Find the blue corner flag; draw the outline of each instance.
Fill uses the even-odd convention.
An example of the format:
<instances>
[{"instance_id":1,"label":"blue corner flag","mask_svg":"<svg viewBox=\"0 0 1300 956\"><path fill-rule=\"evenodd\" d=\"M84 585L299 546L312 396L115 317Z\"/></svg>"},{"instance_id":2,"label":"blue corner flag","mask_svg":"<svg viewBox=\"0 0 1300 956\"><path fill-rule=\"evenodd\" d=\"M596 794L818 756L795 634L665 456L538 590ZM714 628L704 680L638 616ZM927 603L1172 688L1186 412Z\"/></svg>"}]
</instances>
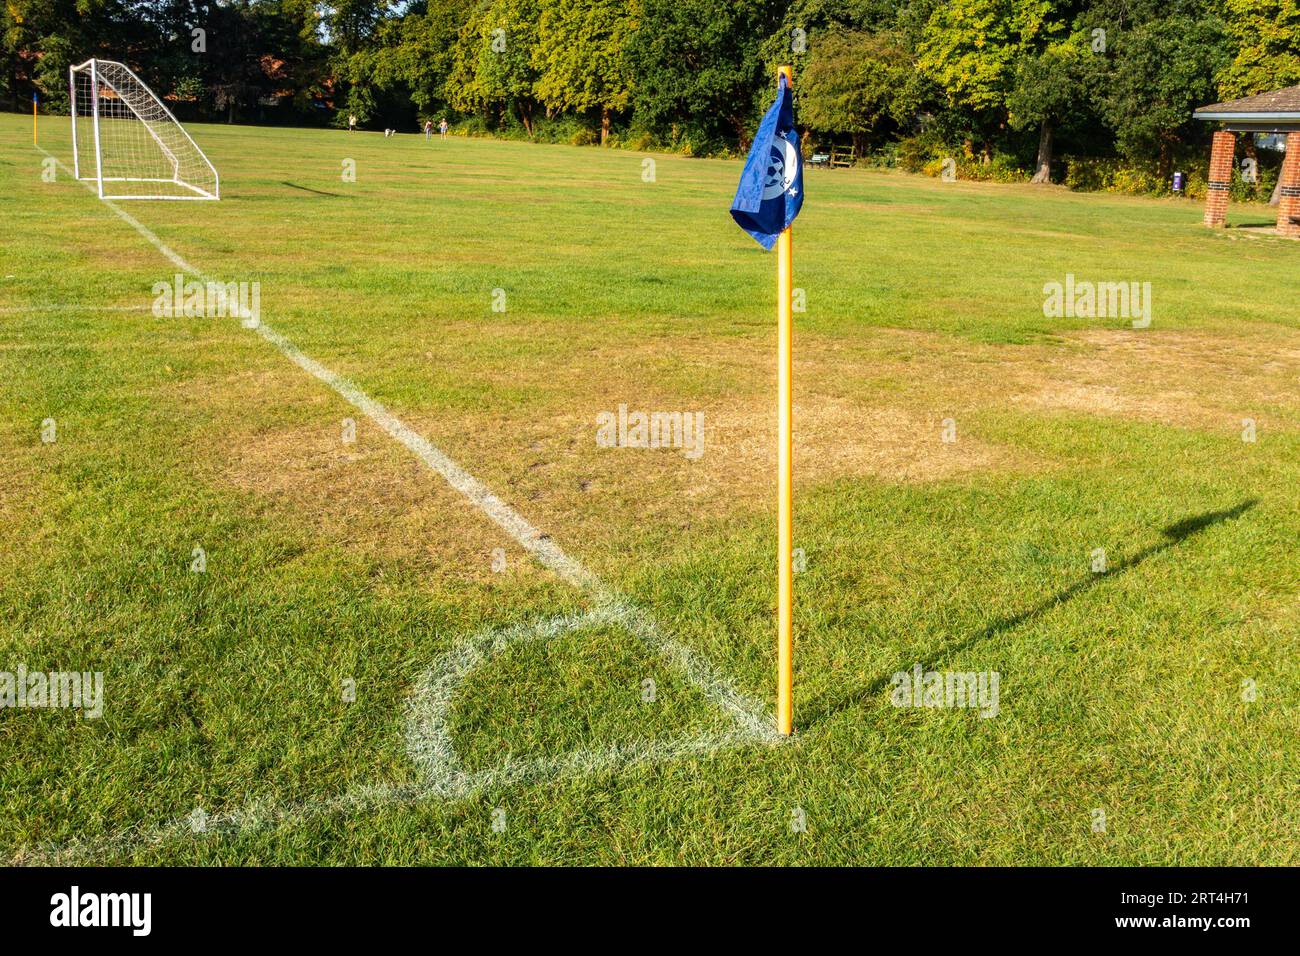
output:
<instances>
[{"instance_id":1,"label":"blue corner flag","mask_svg":"<svg viewBox=\"0 0 1300 956\"><path fill-rule=\"evenodd\" d=\"M792 93L783 75L780 79L777 97L764 116L749 152L731 208L731 214L738 224L768 251L772 248L779 234L793 222L800 210L803 200L803 173L798 134L794 128Z\"/></svg>"}]
</instances>

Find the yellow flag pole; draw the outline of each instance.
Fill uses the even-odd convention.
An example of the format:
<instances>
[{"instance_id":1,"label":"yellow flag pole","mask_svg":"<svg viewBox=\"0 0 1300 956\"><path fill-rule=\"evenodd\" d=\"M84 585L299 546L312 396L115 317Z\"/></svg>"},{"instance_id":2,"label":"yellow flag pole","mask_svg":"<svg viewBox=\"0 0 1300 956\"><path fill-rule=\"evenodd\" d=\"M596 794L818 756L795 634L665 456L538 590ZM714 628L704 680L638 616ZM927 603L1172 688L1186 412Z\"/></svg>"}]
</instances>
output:
<instances>
[{"instance_id":1,"label":"yellow flag pole","mask_svg":"<svg viewBox=\"0 0 1300 956\"><path fill-rule=\"evenodd\" d=\"M793 342L792 299L793 249L792 227L788 227L778 236L777 247L778 390L778 624L777 647L777 729L782 736L792 734L793 688L793 508L792 387L792 354ZM792 88L792 70L790 66L781 66L778 71Z\"/></svg>"},{"instance_id":2,"label":"yellow flag pole","mask_svg":"<svg viewBox=\"0 0 1300 956\"><path fill-rule=\"evenodd\" d=\"M36 94L33 94L32 106L33 124L33 146L38 145L37 136L37 99Z\"/></svg>"}]
</instances>

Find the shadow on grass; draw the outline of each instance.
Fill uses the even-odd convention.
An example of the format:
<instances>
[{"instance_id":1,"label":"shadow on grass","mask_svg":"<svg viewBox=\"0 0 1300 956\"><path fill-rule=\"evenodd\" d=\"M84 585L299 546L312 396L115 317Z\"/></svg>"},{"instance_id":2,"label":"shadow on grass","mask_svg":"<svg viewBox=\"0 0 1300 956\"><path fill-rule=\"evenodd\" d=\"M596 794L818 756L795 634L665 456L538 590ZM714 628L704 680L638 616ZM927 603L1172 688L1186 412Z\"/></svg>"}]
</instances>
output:
<instances>
[{"instance_id":1,"label":"shadow on grass","mask_svg":"<svg viewBox=\"0 0 1300 956\"><path fill-rule=\"evenodd\" d=\"M349 198L341 194L319 190L288 181L282 181L281 184L285 186L317 195L334 198Z\"/></svg>"},{"instance_id":2,"label":"shadow on grass","mask_svg":"<svg viewBox=\"0 0 1300 956\"><path fill-rule=\"evenodd\" d=\"M1255 236L1278 235L1276 220L1234 223L1229 227L1229 231L1239 231L1247 235Z\"/></svg>"},{"instance_id":3,"label":"shadow on grass","mask_svg":"<svg viewBox=\"0 0 1300 956\"><path fill-rule=\"evenodd\" d=\"M979 631L939 649L931 660L936 662L963 651L984 640L1017 627L1076 597L1103 582L1135 568L1150 558L1179 545L1188 538L1214 525L1237 518L1257 504L1257 499L1248 499L1229 509L1208 512L1181 520L1162 529L1163 540L1146 548L1102 573L1091 574L1051 596L1030 609L998 619ZM831 703L814 703L804 713L803 724L808 728L846 709L864 703L888 686L894 673L910 669L917 662L912 658L867 686ZM938 669L932 665L922 665L925 670Z\"/></svg>"}]
</instances>

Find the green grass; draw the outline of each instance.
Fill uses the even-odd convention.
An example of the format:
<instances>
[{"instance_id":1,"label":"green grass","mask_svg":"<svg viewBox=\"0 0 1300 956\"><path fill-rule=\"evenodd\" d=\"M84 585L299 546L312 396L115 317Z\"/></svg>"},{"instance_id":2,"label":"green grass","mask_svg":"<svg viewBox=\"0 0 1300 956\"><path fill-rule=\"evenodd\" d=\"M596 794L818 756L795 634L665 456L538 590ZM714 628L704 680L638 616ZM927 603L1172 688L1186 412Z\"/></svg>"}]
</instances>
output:
<instances>
[{"instance_id":1,"label":"green grass","mask_svg":"<svg viewBox=\"0 0 1300 956\"><path fill-rule=\"evenodd\" d=\"M0 844L17 860L73 844L98 863L839 864L1213 864L1298 862L1296 702L1300 697L1300 505L1300 331L1294 291L1300 244L1205 230L1193 204L931 180L867 171L810 172L797 235L799 436L797 541L809 560L798 582L795 740L488 789L461 801L422 799L295 816L273 826L147 842L129 837L190 814L313 806L362 786L419 782L404 742L407 701L422 672L483 629L544 620L589 604L348 404L233 319L155 319L150 288L177 270L106 206L63 176L47 184L22 116L0 119L0 668L103 670L107 709L99 721L56 710L0 710ZM773 682L773 264L726 215L739 164L655 155L655 183L642 181L644 154L490 141L204 126L191 129L222 174L222 202L121 204L183 257L214 278L260 282L263 320L426 436L678 639L770 708ZM470 771L625 742L663 741L721 725L696 686L620 628L603 624L505 651L468 676L449 716L461 760ZM596 447L595 415L618 407L705 413L705 455ZM889 677L918 663L929 669L999 672L1000 713L893 708ZM1043 317L1043 285L1065 277L1153 283L1154 323ZM67 134L55 119L42 124L43 146L68 160ZM194 546L208 552L207 573L189 573ZM357 419L356 445L339 441L346 417ZM1096 547L1106 548L1108 573L1089 570ZM790 832L792 809L806 811L807 833ZM41 421L53 417L59 440L42 444ZM357 182L339 180L343 159L357 160ZM1258 421L1258 441L1241 441L1243 418ZM952 417L959 440L940 442L941 420ZM1105 808L1107 832L1092 832L1092 809Z\"/></svg>"}]
</instances>

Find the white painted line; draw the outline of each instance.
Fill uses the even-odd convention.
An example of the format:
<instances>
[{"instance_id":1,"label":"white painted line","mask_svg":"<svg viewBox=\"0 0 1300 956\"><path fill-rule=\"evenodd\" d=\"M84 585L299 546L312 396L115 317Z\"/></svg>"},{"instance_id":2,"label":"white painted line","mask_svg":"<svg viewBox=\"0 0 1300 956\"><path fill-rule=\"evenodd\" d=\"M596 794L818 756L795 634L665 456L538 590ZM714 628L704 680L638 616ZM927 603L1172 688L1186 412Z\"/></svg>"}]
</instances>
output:
<instances>
[{"instance_id":1,"label":"white painted line","mask_svg":"<svg viewBox=\"0 0 1300 956\"><path fill-rule=\"evenodd\" d=\"M461 799L487 787L528 780L549 779L603 771L628 762L661 762L686 753L710 752L730 746L783 740L767 722L753 719L742 701L729 700L716 693L718 686L692 670L699 660L690 654L684 665L679 650L664 654L671 665L678 666L704 695L733 721L730 729L667 739L619 744L547 758L525 759L511 757L495 767L469 774L461 768L452 739L450 719L455 693L473 671L514 645L549 640L565 633L593 626L620 624L636 633L640 623L630 620L628 611L606 604L591 611L481 632L446 654L418 680L409 702L406 735L407 750L434 792L448 800ZM664 644L680 645L639 634L650 647L664 650Z\"/></svg>"},{"instance_id":2,"label":"white painted line","mask_svg":"<svg viewBox=\"0 0 1300 956\"><path fill-rule=\"evenodd\" d=\"M413 431L355 385L306 355L285 337L263 322L254 330L297 365L324 383L370 418L392 437L404 445L546 566L568 582L596 596L604 590L599 581L485 486L424 438ZM159 237L111 200L100 201L154 246L178 268L206 283L215 282L163 243ZM58 158L37 146L43 154L53 159L68 176L73 172ZM88 183L80 181L90 192L95 193Z\"/></svg>"},{"instance_id":3,"label":"white painted line","mask_svg":"<svg viewBox=\"0 0 1300 956\"><path fill-rule=\"evenodd\" d=\"M774 745L783 741L762 705L742 694L708 662L686 646L662 634L649 616L612 590L456 462L348 380L308 356L263 321L253 330L298 366L325 384L413 453L560 578L587 593L595 606L586 613L481 633L446 654L421 678L408 706L407 751L426 776L422 784L357 786L339 796L304 802L288 809L265 805L208 817L205 833L239 832L327 813L430 799L459 800L487 786L575 776L756 743ZM474 668L516 641L546 640L579 627L617 622L683 671L692 684L734 722L734 730L661 741L625 743L538 760L513 760L473 775L461 771L446 721L456 689ZM100 839L61 848L20 853L15 862L53 862L128 847L153 845L192 831L187 817L151 828L134 828ZM214 281L169 248L149 229L110 200L100 200L181 270L205 282ZM69 176L73 175L66 165L39 146Z\"/></svg>"},{"instance_id":4,"label":"white painted line","mask_svg":"<svg viewBox=\"0 0 1300 956\"><path fill-rule=\"evenodd\" d=\"M595 596L604 594L604 588L594 576L483 484L426 439L415 432L353 384L304 354L281 334L262 323L254 330L297 365L324 383L377 424L394 439L406 447L542 563L567 582Z\"/></svg>"}]
</instances>

